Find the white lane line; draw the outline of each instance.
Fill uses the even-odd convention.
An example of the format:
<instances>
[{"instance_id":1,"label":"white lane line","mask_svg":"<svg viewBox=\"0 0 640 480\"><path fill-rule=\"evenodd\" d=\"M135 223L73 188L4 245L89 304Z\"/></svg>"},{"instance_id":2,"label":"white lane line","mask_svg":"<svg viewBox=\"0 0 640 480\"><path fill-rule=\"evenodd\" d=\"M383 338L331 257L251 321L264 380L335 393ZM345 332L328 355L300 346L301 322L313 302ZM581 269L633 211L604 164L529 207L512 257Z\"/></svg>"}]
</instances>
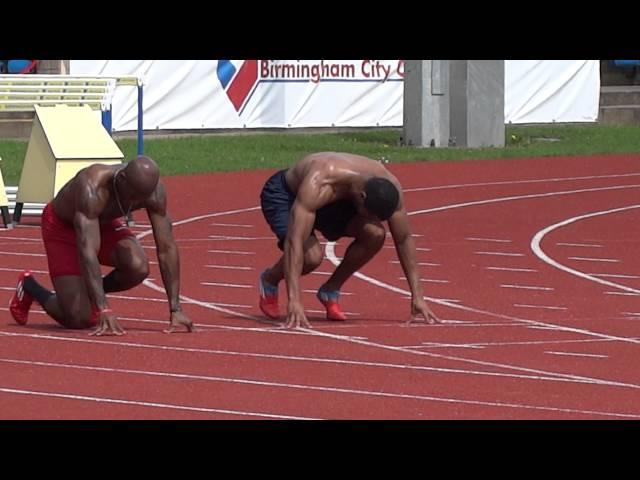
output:
<instances>
[{"instance_id":1,"label":"white lane line","mask_svg":"<svg viewBox=\"0 0 640 480\"><path fill-rule=\"evenodd\" d=\"M490 267L485 267L485 269L490 270L502 271L521 272L536 272L539 271L535 269L523 268L518 268L502 267L498 267L488 266Z\"/></svg>"},{"instance_id":2,"label":"white lane line","mask_svg":"<svg viewBox=\"0 0 640 480\"><path fill-rule=\"evenodd\" d=\"M326 310L309 309L305 309L306 312L317 314L326 315ZM348 312L344 311L345 315L352 316L360 316L361 314L362 313L352 312ZM366 338L364 337L350 337L355 339L360 338Z\"/></svg>"},{"instance_id":3,"label":"white lane line","mask_svg":"<svg viewBox=\"0 0 640 480\"><path fill-rule=\"evenodd\" d=\"M603 274L589 273L587 275L595 276L596 277L613 278L617 278L636 279L640 279L640 276L631 275L619 274Z\"/></svg>"},{"instance_id":4,"label":"white lane line","mask_svg":"<svg viewBox=\"0 0 640 480\"><path fill-rule=\"evenodd\" d=\"M208 238L215 240L221 240L225 241L232 240L271 240L275 237L269 236L261 236L253 237L237 236L215 235L209 235Z\"/></svg>"},{"instance_id":5,"label":"white lane line","mask_svg":"<svg viewBox=\"0 0 640 480\"><path fill-rule=\"evenodd\" d=\"M216 265L209 264L204 266L207 268L225 269L232 270L253 270L253 267L241 266L236 266Z\"/></svg>"},{"instance_id":6,"label":"white lane line","mask_svg":"<svg viewBox=\"0 0 640 480\"><path fill-rule=\"evenodd\" d=\"M210 286L220 287L235 288L252 288L255 286L244 284L232 284L228 283L208 282L201 282L201 285Z\"/></svg>"},{"instance_id":7,"label":"white lane line","mask_svg":"<svg viewBox=\"0 0 640 480\"><path fill-rule=\"evenodd\" d=\"M502 239L479 238L475 237L466 237L465 240L474 241L492 242L499 243L512 243L512 240Z\"/></svg>"},{"instance_id":8,"label":"white lane line","mask_svg":"<svg viewBox=\"0 0 640 480\"><path fill-rule=\"evenodd\" d=\"M207 250L208 253L215 253L228 254L249 255L255 255L255 252L249 251L226 250L213 249Z\"/></svg>"},{"instance_id":9,"label":"white lane line","mask_svg":"<svg viewBox=\"0 0 640 480\"><path fill-rule=\"evenodd\" d=\"M568 257L568 259L582 261L604 262L617 263L621 261L617 259L598 258L584 257Z\"/></svg>"},{"instance_id":10,"label":"white lane line","mask_svg":"<svg viewBox=\"0 0 640 480\"><path fill-rule=\"evenodd\" d=\"M522 257L526 255L521 253L516 253L496 252L490 252L480 251L478 252L473 252L474 254L483 255L503 256L518 257Z\"/></svg>"},{"instance_id":11,"label":"white lane line","mask_svg":"<svg viewBox=\"0 0 640 480\"><path fill-rule=\"evenodd\" d=\"M456 299L445 298L435 297L428 297L430 301L441 302L460 303L461 301L462 300ZM412 296L405 296L404 299L409 300L411 300Z\"/></svg>"},{"instance_id":12,"label":"white lane line","mask_svg":"<svg viewBox=\"0 0 640 480\"><path fill-rule=\"evenodd\" d=\"M457 184L446 185L430 187L423 187L403 189L403 192L413 192L459 188L465 188L479 186L508 185L538 183L560 182L598 179L621 178L640 176L640 173L630 173L628 174L614 174L594 176L572 177L562 177L542 179L522 180L477 183Z\"/></svg>"},{"instance_id":13,"label":"white lane line","mask_svg":"<svg viewBox=\"0 0 640 480\"><path fill-rule=\"evenodd\" d=\"M418 349L425 348L423 349L434 348L456 348L471 349L475 349L482 350L483 347L470 344L457 344L435 343L424 342L420 345L403 345L402 348Z\"/></svg>"},{"instance_id":14,"label":"white lane line","mask_svg":"<svg viewBox=\"0 0 640 480\"><path fill-rule=\"evenodd\" d=\"M422 266L440 266L442 265L438 263L424 262L417 262L417 265ZM398 260L390 260L389 263L394 264L400 264L400 261Z\"/></svg>"},{"instance_id":15,"label":"white lane line","mask_svg":"<svg viewBox=\"0 0 640 480\"><path fill-rule=\"evenodd\" d=\"M45 254L33 253L22 253L14 252L0 251L0 254L4 255L23 256L39 257L43 257L47 256Z\"/></svg>"},{"instance_id":16,"label":"white lane line","mask_svg":"<svg viewBox=\"0 0 640 480\"><path fill-rule=\"evenodd\" d=\"M593 192L598 192L618 190L629 189L636 189L640 187L640 184L634 184L630 185L625 185L571 190L532 194L511 196L480 200L455 204L451 204L427 209L414 211L407 214L409 216L434 213L473 206L486 205L498 203L508 202L516 200L525 200L535 198L542 198Z\"/></svg>"},{"instance_id":17,"label":"white lane line","mask_svg":"<svg viewBox=\"0 0 640 480\"><path fill-rule=\"evenodd\" d=\"M149 402L138 401L91 396L54 392L45 392L10 388L0 387L0 392L10 394L17 394L55 398L59 398L75 400L90 401L98 403L105 403L129 405L156 408L212 413L260 417L276 419L307 420L315 420L314 418L304 417L297 417L245 411L221 409L183 405Z\"/></svg>"},{"instance_id":18,"label":"white lane line","mask_svg":"<svg viewBox=\"0 0 640 480\"><path fill-rule=\"evenodd\" d=\"M567 310L567 307L549 306L540 305L520 304L515 304L512 306L516 307L525 308L532 308L536 309L536 308L540 309L559 310Z\"/></svg>"},{"instance_id":19,"label":"white lane line","mask_svg":"<svg viewBox=\"0 0 640 480\"><path fill-rule=\"evenodd\" d=\"M25 241L38 242L42 242L42 240L38 238L24 237L10 237L12 236L4 237L0 236L1 241L2 240L8 240Z\"/></svg>"},{"instance_id":20,"label":"white lane line","mask_svg":"<svg viewBox=\"0 0 640 480\"><path fill-rule=\"evenodd\" d=\"M605 291L604 294L613 295L632 296L640 296L640 293L621 292L613 291Z\"/></svg>"},{"instance_id":21,"label":"white lane line","mask_svg":"<svg viewBox=\"0 0 640 480\"><path fill-rule=\"evenodd\" d=\"M525 328L536 330L556 331L561 331L562 329L552 326L546 326L530 325L532 326L528 326Z\"/></svg>"},{"instance_id":22,"label":"white lane line","mask_svg":"<svg viewBox=\"0 0 640 480\"><path fill-rule=\"evenodd\" d=\"M609 358L609 355L589 354L577 353L563 352L559 352L545 351L544 353L555 355L570 356L584 357L597 358Z\"/></svg>"},{"instance_id":23,"label":"white lane line","mask_svg":"<svg viewBox=\"0 0 640 480\"><path fill-rule=\"evenodd\" d=\"M531 345L542 345L561 344L578 343L611 342L616 340L600 339L576 339L572 340L552 340L530 341L498 342L479 342L460 344L443 344L432 342L424 342L419 346L414 346L414 348L438 348L442 346L453 346L476 347L512 346Z\"/></svg>"},{"instance_id":24,"label":"white lane line","mask_svg":"<svg viewBox=\"0 0 640 480\"><path fill-rule=\"evenodd\" d=\"M587 244L573 243L569 243L559 242L555 245L564 246L587 247L600 248L604 247L603 246L598 244Z\"/></svg>"},{"instance_id":25,"label":"white lane line","mask_svg":"<svg viewBox=\"0 0 640 480\"><path fill-rule=\"evenodd\" d=\"M529 286L522 285L506 284L501 284L500 287L505 288L523 289L532 290L552 291L555 289L551 287Z\"/></svg>"},{"instance_id":26,"label":"white lane line","mask_svg":"<svg viewBox=\"0 0 640 480\"><path fill-rule=\"evenodd\" d=\"M0 271L17 272L23 272L27 269L21 268L16 268L0 267ZM48 271L44 270L29 269L32 273L46 274L50 273Z\"/></svg>"},{"instance_id":27,"label":"white lane line","mask_svg":"<svg viewBox=\"0 0 640 480\"><path fill-rule=\"evenodd\" d=\"M232 227L247 228L251 228L255 227L253 225L245 224L222 223L217 223L213 222L215 223L210 223L210 226Z\"/></svg>"}]
</instances>

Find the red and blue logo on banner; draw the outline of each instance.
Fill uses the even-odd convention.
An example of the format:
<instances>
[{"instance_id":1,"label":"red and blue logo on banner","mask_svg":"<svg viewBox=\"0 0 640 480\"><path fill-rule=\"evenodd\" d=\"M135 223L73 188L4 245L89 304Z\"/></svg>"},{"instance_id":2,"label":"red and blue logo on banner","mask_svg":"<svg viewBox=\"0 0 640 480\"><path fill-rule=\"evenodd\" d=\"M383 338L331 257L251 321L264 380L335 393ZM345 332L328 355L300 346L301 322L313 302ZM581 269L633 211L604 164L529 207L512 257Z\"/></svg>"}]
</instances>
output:
<instances>
[{"instance_id":1,"label":"red and blue logo on banner","mask_svg":"<svg viewBox=\"0 0 640 480\"><path fill-rule=\"evenodd\" d=\"M217 67L217 76L226 94L237 112L241 113L254 91L258 83L258 60L219 60Z\"/></svg>"}]
</instances>

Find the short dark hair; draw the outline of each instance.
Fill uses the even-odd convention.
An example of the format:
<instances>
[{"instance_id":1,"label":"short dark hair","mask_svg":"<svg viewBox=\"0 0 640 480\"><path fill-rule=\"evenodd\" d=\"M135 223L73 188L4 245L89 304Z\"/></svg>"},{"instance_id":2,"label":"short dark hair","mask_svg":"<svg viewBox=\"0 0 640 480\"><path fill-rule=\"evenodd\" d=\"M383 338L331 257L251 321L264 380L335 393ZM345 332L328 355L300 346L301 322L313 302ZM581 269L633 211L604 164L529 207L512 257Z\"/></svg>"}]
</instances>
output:
<instances>
[{"instance_id":1,"label":"short dark hair","mask_svg":"<svg viewBox=\"0 0 640 480\"><path fill-rule=\"evenodd\" d=\"M368 180L365 184L364 189L365 195L364 205L367 211L373 214L381 220L388 220L396 210L399 200L399 192L395 185L386 178L375 177Z\"/></svg>"}]
</instances>

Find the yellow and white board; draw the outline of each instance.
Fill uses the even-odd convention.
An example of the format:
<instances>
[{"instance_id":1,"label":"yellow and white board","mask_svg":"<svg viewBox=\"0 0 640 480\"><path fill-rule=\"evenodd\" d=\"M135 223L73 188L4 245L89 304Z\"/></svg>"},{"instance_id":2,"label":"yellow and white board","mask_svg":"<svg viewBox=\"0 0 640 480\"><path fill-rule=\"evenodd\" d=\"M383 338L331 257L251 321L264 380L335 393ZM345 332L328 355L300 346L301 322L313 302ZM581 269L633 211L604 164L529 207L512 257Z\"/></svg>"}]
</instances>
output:
<instances>
[{"instance_id":1,"label":"yellow and white board","mask_svg":"<svg viewBox=\"0 0 640 480\"><path fill-rule=\"evenodd\" d=\"M27 150L16 197L16 203L46 203L53 199L60 189L82 169L96 163L112 165L123 163L124 155L101 123L96 114L89 106L76 106L58 105L51 107L43 107L36 105L32 131Z\"/></svg>"}]
</instances>

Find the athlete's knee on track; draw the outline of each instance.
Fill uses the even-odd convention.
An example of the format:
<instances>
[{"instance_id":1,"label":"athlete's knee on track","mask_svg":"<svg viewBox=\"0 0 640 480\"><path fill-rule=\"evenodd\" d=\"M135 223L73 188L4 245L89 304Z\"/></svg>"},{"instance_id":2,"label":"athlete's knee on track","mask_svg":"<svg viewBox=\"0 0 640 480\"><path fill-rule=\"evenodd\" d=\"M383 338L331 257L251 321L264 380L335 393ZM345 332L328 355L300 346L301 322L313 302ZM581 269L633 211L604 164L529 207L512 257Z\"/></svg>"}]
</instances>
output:
<instances>
[{"instance_id":1,"label":"athlete's knee on track","mask_svg":"<svg viewBox=\"0 0 640 480\"><path fill-rule=\"evenodd\" d=\"M362 240L364 241L374 249L377 251L381 249L385 241L386 237L386 231L383 225L378 223L367 223L363 228L363 236Z\"/></svg>"},{"instance_id":2,"label":"athlete's knee on track","mask_svg":"<svg viewBox=\"0 0 640 480\"><path fill-rule=\"evenodd\" d=\"M122 281L127 285L134 286L145 280L149 274L149 263L144 252L138 243L127 238L119 242L111 255L114 256L115 266L118 271Z\"/></svg>"},{"instance_id":3,"label":"athlete's knee on track","mask_svg":"<svg viewBox=\"0 0 640 480\"><path fill-rule=\"evenodd\" d=\"M138 256L134 256L131 261L127 273L132 282L137 284L141 283L148 277L149 273L149 264L146 258L142 258Z\"/></svg>"},{"instance_id":4,"label":"athlete's knee on track","mask_svg":"<svg viewBox=\"0 0 640 480\"><path fill-rule=\"evenodd\" d=\"M65 327L72 329L85 329L95 327L98 322L98 316L92 313L92 309L85 306L75 306L66 310L64 319L65 321Z\"/></svg>"}]
</instances>

